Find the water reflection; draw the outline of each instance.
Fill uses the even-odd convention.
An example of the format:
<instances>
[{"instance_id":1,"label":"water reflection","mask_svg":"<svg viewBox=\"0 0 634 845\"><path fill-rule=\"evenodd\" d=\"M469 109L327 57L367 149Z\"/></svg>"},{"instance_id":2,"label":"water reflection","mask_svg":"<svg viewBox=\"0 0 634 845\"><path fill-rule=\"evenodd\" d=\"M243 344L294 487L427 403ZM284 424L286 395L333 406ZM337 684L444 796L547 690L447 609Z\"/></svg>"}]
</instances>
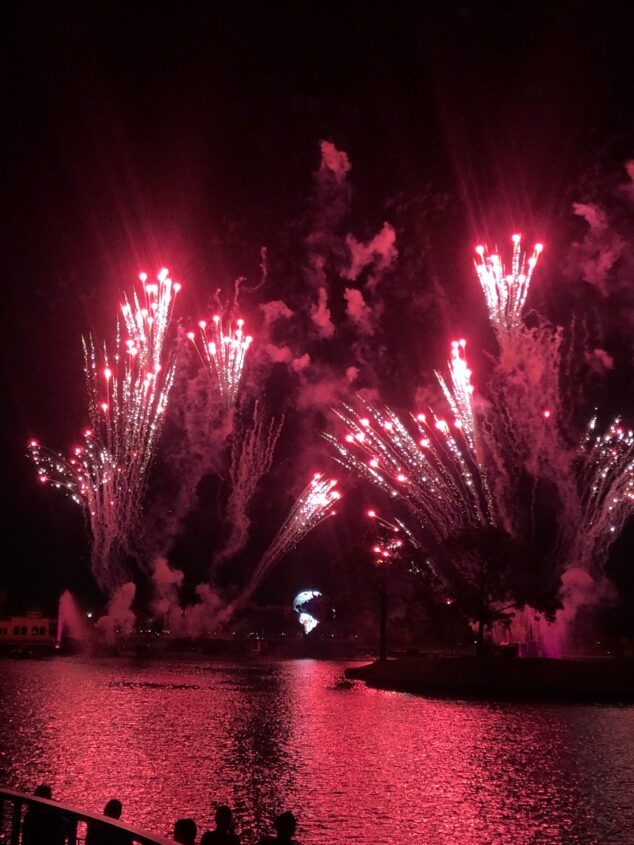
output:
<instances>
[{"instance_id":1,"label":"water reflection","mask_svg":"<svg viewBox=\"0 0 634 845\"><path fill-rule=\"evenodd\" d=\"M358 683L351 688L338 686L343 664L311 661L260 662L247 665L182 661L151 663L63 658L44 662L2 661L0 695L0 765L6 782L30 792L38 782L50 782L58 798L98 811L111 796L123 799L125 820L166 835L177 817L193 816L202 830L211 826L215 803L233 804L247 843L268 827L274 814L291 808L300 818L299 838L306 843L466 843L631 843L634 826L634 708L436 701L367 689Z\"/></svg>"}]
</instances>

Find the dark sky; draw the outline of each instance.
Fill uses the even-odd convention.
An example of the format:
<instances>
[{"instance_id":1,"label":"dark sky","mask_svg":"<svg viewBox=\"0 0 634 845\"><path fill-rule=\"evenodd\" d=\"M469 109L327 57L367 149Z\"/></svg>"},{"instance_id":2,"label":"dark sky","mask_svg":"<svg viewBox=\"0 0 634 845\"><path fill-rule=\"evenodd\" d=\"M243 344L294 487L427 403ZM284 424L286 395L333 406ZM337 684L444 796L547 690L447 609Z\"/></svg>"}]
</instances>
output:
<instances>
[{"instance_id":1,"label":"dark sky","mask_svg":"<svg viewBox=\"0 0 634 845\"><path fill-rule=\"evenodd\" d=\"M1 579L15 604L48 599L63 586L90 592L85 536L77 507L37 488L23 447L34 433L59 447L70 445L84 418L79 336L84 330L106 331L122 286L143 267L169 266L186 285L184 312L195 313L217 286L229 290L235 275L256 276L260 246L267 245L273 257L283 254L306 207L319 157L319 139L329 139L350 155L358 231L375 231L389 215L389 198L432 192L449 197L452 213L434 224L430 264L459 272L472 239L520 225L556 242L567 237L557 227L584 175L601 168L612 172L634 153L634 130L631 103L634 84L628 4L453 2L434 3L245 3L121 4L117 3L57 4L15 3L3 12L4 264L4 535Z\"/></svg>"}]
</instances>

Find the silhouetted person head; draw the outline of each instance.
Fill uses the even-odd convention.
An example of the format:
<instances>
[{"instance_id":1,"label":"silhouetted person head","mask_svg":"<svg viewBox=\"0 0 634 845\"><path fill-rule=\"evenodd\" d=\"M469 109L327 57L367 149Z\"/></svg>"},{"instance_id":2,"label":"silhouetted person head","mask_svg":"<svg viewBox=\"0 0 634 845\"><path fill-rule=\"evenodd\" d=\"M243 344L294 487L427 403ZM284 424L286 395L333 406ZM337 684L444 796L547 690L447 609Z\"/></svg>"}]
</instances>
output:
<instances>
[{"instance_id":1,"label":"silhouetted person head","mask_svg":"<svg viewBox=\"0 0 634 845\"><path fill-rule=\"evenodd\" d=\"M34 791L34 796L50 800L52 800L52 790L50 786L46 784L40 784Z\"/></svg>"},{"instance_id":2,"label":"silhouetted person head","mask_svg":"<svg viewBox=\"0 0 634 845\"><path fill-rule=\"evenodd\" d=\"M232 812L229 806L225 805L220 805L216 808L215 817L216 826L219 831L228 832L232 825Z\"/></svg>"},{"instance_id":3,"label":"silhouetted person head","mask_svg":"<svg viewBox=\"0 0 634 845\"><path fill-rule=\"evenodd\" d=\"M296 831L297 825L296 819L292 812L288 811L279 815L275 820L274 825L279 839L284 840L290 840Z\"/></svg>"},{"instance_id":4,"label":"silhouetted person head","mask_svg":"<svg viewBox=\"0 0 634 845\"><path fill-rule=\"evenodd\" d=\"M116 799L112 799L107 802L104 809L103 815L116 820L120 819L122 812L122 804L120 800Z\"/></svg>"},{"instance_id":5,"label":"silhouetted person head","mask_svg":"<svg viewBox=\"0 0 634 845\"><path fill-rule=\"evenodd\" d=\"M183 845L194 845L197 833L197 826L194 820L190 818L183 818L176 821L174 828L174 832L173 837L174 841Z\"/></svg>"}]
</instances>

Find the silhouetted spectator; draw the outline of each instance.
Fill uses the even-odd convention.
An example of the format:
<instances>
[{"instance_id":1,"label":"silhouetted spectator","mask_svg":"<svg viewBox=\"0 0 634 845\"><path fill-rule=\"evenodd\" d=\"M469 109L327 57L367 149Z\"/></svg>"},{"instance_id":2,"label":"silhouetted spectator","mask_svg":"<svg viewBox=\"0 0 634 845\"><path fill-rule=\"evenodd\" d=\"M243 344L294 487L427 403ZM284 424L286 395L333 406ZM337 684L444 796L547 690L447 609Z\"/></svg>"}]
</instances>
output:
<instances>
[{"instance_id":1,"label":"silhouetted spectator","mask_svg":"<svg viewBox=\"0 0 634 845\"><path fill-rule=\"evenodd\" d=\"M68 832L67 820L54 808L44 805L31 805L25 814L22 826L22 845L64 845ZM34 796L40 798L52 800L52 791L50 785L42 784L35 789Z\"/></svg>"},{"instance_id":2,"label":"silhouetted spectator","mask_svg":"<svg viewBox=\"0 0 634 845\"><path fill-rule=\"evenodd\" d=\"M180 843L183 845L194 845L197 833L197 826L194 820L190 818L183 818L176 821L174 828L173 838L175 842Z\"/></svg>"},{"instance_id":3,"label":"silhouetted spectator","mask_svg":"<svg viewBox=\"0 0 634 845\"><path fill-rule=\"evenodd\" d=\"M215 815L216 828L212 831L205 832L201 838L200 845L240 845L240 837L234 832L232 812L229 806L225 805L219 805L216 810Z\"/></svg>"},{"instance_id":4,"label":"silhouetted spectator","mask_svg":"<svg viewBox=\"0 0 634 845\"><path fill-rule=\"evenodd\" d=\"M112 827L104 822L95 821L89 823L88 826L85 841L85 845L132 845L132 836L124 830ZM119 820L122 812L122 803L117 799L112 799L107 802L102 815L115 820Z\"/></svg>"},{"instance_id":5,"label":"silhouetted spectator","mask_svg":"<svg viewBox=\"0 0 634 845\"><path fill-rule=\"evenodd\" d=\"M297 824L295 817L292 812L288 811L281 814L275 819L274 824L277 836L273 837L265 837L258 842L258 845L275 845L275 843L286 843L286 845L298 845L297 841L292 838L296 830Z\"/></svg>"}]
</instances>

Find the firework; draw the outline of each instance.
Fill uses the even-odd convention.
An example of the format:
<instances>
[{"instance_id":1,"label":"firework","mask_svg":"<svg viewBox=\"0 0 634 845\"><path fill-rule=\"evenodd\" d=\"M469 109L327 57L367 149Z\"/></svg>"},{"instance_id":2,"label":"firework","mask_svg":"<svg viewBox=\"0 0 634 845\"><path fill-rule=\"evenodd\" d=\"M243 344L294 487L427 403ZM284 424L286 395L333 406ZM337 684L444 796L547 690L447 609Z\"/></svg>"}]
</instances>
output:
<instances>
[{"instance_id":1,"label":"firework","mask_svg":"<svg viewBox=\"0 0 634 845\"><path fill-rule=\"evenodd\" d=\"M530 328L522 319L531 279L543 247L537 243L529 259L521 252L521 236L512 236L513 246L511 273L506 273L499 254L488 255L484 247L477 247L476 271L485 296L490 322L495 331L499 347L499 355L487 386L489 403L480 426L478 453L486 452L489 465L488 478L497 509L498 522L510 533L517 531L524 518L515 506L517 481L526 470L533 480L533 507L535 502L537 479L545 479L557 487L566 514L562 522L570 526L576 522L576 482L572 469L573 449L565 431L566 410L573 402L561 391L572 382L562 376L563 330L534 312Z\"/></svg>"},{"instance_id":2,"label":"firework","mask_svg":"<svg viewBox=\"0 0 634 845\"><path fill-rule=\"evenodd\" d=\"M88 391L88 414L91 426L83 432L81 444L74 447L69 458L44 447L35 440L30 441L28 448L41 482L66 491L85 511L92 536L92 566L97 581L102 588L109 588L116 579L118 558L122 551L131 552L131 533L138 527L148 472L161 432L174 372L174 363L166 352L166 338L176 295L180 288L165 269L158 274L156 283L147 283L147 274L141 274L142 292L133 291L131 300L126 297L121 307L126 337L123 341L117 324L115 350L111 353L105 345L99 359L92 338L83 339L85 377Z\"/></svg>"},{"instance_id":3,"label":"firework","mask_svg":"<svg viewBox=\"0 0 634 845\"><path fill-rule=\"evenodd\" d=\"M522 314L528 293L533 272L543 248L542 244L536 244L530 257L526 258L521 249L521 235L517 234L512 236L513 245L511 269L508 273L498 252L488 253L486 246L478 245L475 250L478 257L475 264L477 274L484 293L490 321L496 331L508 331L520 325L522 320Z\"/></svg>"},{"instance_id":4,"label":"firework","mask_svg":"<svg viewBox=\"0 0 634 845\"><path fill-rule=\"evenodd\" d=\"M580 448L578 473L580 508L580 522L584 532L576 532L574 548L570 560L586 570L603 566L610 547L622 529L625 522L634 512L634 431L625 428L619 418L615 419L604 434L596 434L596 417L592 417Z\"/></svg>"},{"instance_id":5,"label":"firework","mask_svg":"<svg viewBox=\"0 0 634 845\"><path fill-rule=\"evenodd\" d=\"M453 389L450 389L442 375L436 371L435 375L454 416L454 426L461 430L471 450L475 453L476 445L476 426L472 398L474 389L471 383L472 372L468 366L466 356L466 339L451 341L451 358L448 364Z\"/></svg>"},{"instance_id":6,"label":"firework","mask_svg":"<svg viewBox=\"0 0 634 845\"><path fill-rule=\"evenodd\" d=\"M530 284L542 247L537 243L530 258L522 255L519 235L515 235L511 271L507 273L499 256L478 246L476 268L499 345L499 357L493 369L482 411L476 415L464 340L452 342L448 377L435 373L453 418L445 419L430 411L401 419L394 411L359 400L355 407L345 406L336 414L345 427L342 438L325 435L336 450L339 462L362 480L370 483L409 512L405 520L384 520L372 509L367 515L376 520L380 535L372 546L377 562L389 560L396 551L394 530L399 527L415 549L427 552L426 563L437 577L435 586L446 593L458 573L469 582L469 559L479 556L478 548L457 550L461 559L454 564L439 553L457 539L479 536L470 529L502 527L512 540L528 547L541 527L536 502L539 484L545 484L557 509L557 534L542 563L556 572L584 571L602 577L610 547L634 512L634 433L617 419L600 434L594 417L578 449L566 410L572 405L563 352L564 332L536 313L529 328L522 319Z\"/></svg>"},{"instance_id":7,"label":"firework","mask_svg":"<svg viewBox=\"0 0 634 845\"><path fill-rule=\"evenodd\" d=\"M390 531L386 532L374 540L371 547L371 551L375 558L376 565L383 565L392 562L403 554L404 541L399 534L399 529L395 527Z\"/></svg>"},{"instance_id":8,"label":"firework","mask_svg":"<svg viewBox=\"0 0 634 845\"><path fill-rule=\"evenodd\" d=\"M472 402L471 372L467 366L464 340L452 343L451 379L453 390L439 374L439 382L454 415L452 424L432 412L412 414L408 426L389 408L379 408L359 398L360 412L346 405L337 414L347 430L343 440L325 435L338 452L338 461L361 478L370 482L392 498L404 504L419 524L436 542L440 542L465 524L489 524L493 520L485 473L476 449L476 430Z\"/></svg>"},{"instance_id":9,"label":"firework","mask_svg":"<svg viewBox=\"0 0 634 845\"><path fill-rule=\"evenodd\" d=\"M228 409L234 407L238 394L247 353L252 341L252 337L244 334L244 323L242 319L237 320L235 328L230 324L224 327L220 315L214 315L210 324L203 320L198 323L199 331L198 339L195 332L189 332L187 336L194 345L202 361L214 379L222 404Z\"/></svg>"},{"instance_id":10,"label":"firework","mask_svg":"<svg viewBox=\"0 0 634 845\"><path fill-rule=\"evenodd\" d=\"M249 583L247 584L234 608L244 603L254 591L271 568L290 551L309 533L326 519L336 514L335 507L342 495L337 488L337 481L333 479L325 479L321 473L316 473L297 499L268 549L260 560Z\"/></svg>"},{"instance_id":11,"label":"firework","mask_svg":"<svg viewBox=\"0 0 634 845\"><path fill-rule=\"evenodd\" d=\"M230 534L223 548L216 557L216 562L229 558L238 553L244 546L247 539L250 521L247 515L247 508L260 480L270 470L276 446L284 421L284 417L278 420L271 418L267 423L261 416L259 403L255 402L252 424L248 429L234 431L232 444L230 474L232 485L232 491L227 504L227 517L231 526Z\"/></svg>"},{"instance_id":12,"label":"firework","mask_svg":"<svg viewBox=\"0 0 634 845\"><path fill-rule=\"evenodd\" d=\"M327 518L336 514L334 507L341 497L341 493L337 489L337 481L333 479L325 479L321 473L316 473L312 479L299 496L263 558L266 568L283 557L292 549L311 531Z\"/></svg>"}]
</instances>

